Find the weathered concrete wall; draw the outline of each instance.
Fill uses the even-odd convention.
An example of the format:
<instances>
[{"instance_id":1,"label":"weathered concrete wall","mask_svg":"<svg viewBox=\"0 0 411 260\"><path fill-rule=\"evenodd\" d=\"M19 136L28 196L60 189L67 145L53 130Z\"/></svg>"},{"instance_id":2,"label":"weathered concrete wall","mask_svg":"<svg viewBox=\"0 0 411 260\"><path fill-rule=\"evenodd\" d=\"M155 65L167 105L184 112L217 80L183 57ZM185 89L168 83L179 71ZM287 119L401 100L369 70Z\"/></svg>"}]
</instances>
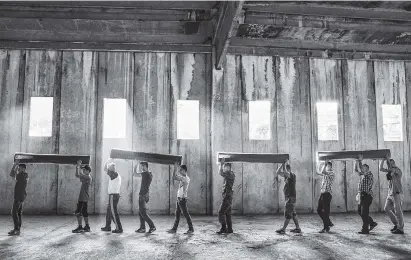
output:
<instances>
[{"instance_id":1,"label":"weathered concrete wall","mask_svg":"<svg viewBox=\"0 0 411 260\"><path fill-rule=\"evenodd\" d=\"M183 155L192 180L189 192L191 213L217 213L221 199L222 178L218 173L215 154L220 151L247 152L290 152L292 166L298 177L298 211L305 212L316 210L321 178L314 173L316 166L316 151L322 150L390 148L404 174L405 209L411 210L410 158L410 115L411 94L407 88L411 83L411 63L387 61L360 61L254 56L228 56L221 71L212 70L211 55L199 54L150 53L64 52L58 51L0 51L0 170L0 200L0 213L9 213L13 196L14 181L8 176L14 152L20 151L44 153L91 153L94 182L91 191L90 212L104 213L106 209L108 176L102 170L111 148L121 148L163 153L177 153ZM25 213L73 213L77 201L80 183L74 176L74 166L28 166L30 176ZM274 213L283 211L283 180L275 175L276 165L233 164L236 176L233 212L239 214ZM149 165L154 177L151 188L150 209L152 213L170 214L175 210L176 187L171 180L172 166ZM337 174L333 192L332 212L356 211L357 176L353 173L353 163L336 162L334 166ZM29 137L29 101L32 96L54 96L53 137ZM126 139L103 139L103 98L125 98L127 102L127 124ZM177 120L176 103L179 99L200 101L200 140L177 140L176 124ZM271 100L271 140L249 140L248 101ZM316 101L338 101L339 141L318 141ZM118 170L123 177L122 196L119 208L122 214L135 214L139 211L137 201L141 179L132 176L133 163L117 160ZM401 104L403 109L404 142L383 142L383 136L381 104ZM378 172L378 162L369 161L375 182L372 211L383 209L387 188L385 175Z\"/></svg>"}]
</instances>

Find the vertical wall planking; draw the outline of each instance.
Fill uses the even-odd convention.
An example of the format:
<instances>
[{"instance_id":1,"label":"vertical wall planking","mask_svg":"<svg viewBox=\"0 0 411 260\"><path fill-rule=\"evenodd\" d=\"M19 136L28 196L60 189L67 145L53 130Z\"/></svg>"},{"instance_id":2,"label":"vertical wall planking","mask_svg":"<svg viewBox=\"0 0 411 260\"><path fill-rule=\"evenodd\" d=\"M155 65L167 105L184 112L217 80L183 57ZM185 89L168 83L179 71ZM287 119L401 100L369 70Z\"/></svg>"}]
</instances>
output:
<instances>
[{"instance_id":1,"label":"vertical wall planking","mask_svg":"<svg viewBox=\"0 0 411 260\"><path fill-rule=\"evenodd\" d=\"M405 62L383 61L375 61L374 64L375 77L376 99L377 122L378 144L378 148L381 149L387 148L391 150L391 157L396 161L396 165L401 169L403 173L402 182L405 186L411 179L409 174L410 168L409 149L410 145L407 133L407 93L405 79ZM403 141L384 141L382 105L384 104L391 105L401 105L402 113L402 121ZM379 172L380 188L380 209L383 210L388 192L388 183L385 172ZM410 189L404 189L404 194L405 198L410 198ZM404 203L404 210L411 204L408 203ZM384 162L384 167L387 167Z\"/></svg>"},{"instance_id":2,"label":"vertical wall planking","mask_svg":"<svg viewBox=\"0 0 411 260\"><path fill-rule=\"evenodd\" d=\"M187 165L188 169L188 173L191 179L188 194L190 205L190 212L200 214L206 214L207 199L206 195L207 187L207 166L209 158L207 154L207 110L210 109L207 105L207 89L208 87L206 77L211 76L206 74L207 59L207 55L199 54L173 54L171 56L171 101L170 106L172 111L170 128L171 133L171 149L172 153L183 155L183 163ZM177 100L199 100L199 132L200 140L177 140ZM171 207L171 211L175 210L176 193L178 188L178 182L176 181L174 186L171 181L170 197ZM187 118L185 123L190 124L190 119Z\"/></svg>"},{"instance_id":3,"label":"vertical wall planking","mask_svg":"<svg viewBox=\"0 0 411 260\"><path fill-rule=\"evenodd\" d=\"M25 55L24 51L16 50L9 51L7 50L0 50L0 144L0 168L2 173L0 176L0 201L4 202L0 204L0 213L9 213L11 209L14 197L14 188L15 182L9 174L13 164L14 153L21 150L21 134L22 117L23 95L24 69Z\"/></svg>"},{"instance_id":4,"label":"vertical wall planking","mask_svg":"<svg viewBox=\"0 0 411 260\"><path fill-rule=\"evenodd\" d=\"M241 56L241 82L242 96L242 109L243 113L242 120L242 133L243 152L252 153L277 153L276 113L276 109L277 104L276 99L275 76L275 61L274 57L257 56ZM278 186L276 173L276 169L277 164L251 164L243 163L243 208L244 214L261 214L274 213L278 211ZM270 116L270 140L250 140L249 135L249 101L257 101L259 100L270 101L271 105Z\"/></svg>"},{"instance_id":5,"label":"vertical wall planking","mask_svg":"<svg viewBox=\"0 0 411 260\"><path fill-rule=\"evenodd\" d=\"M328 59L310 59L310 72L311 110L312 124L311 128L312 134L312 147L314 162L314 180L313 187L314 199L313 204L315 208L320 196L322 177L316 174L318 168L318 162L316 156L318 151L338 151L344 149L344 127L342 91L342 82L341 61ZM317 102L338 102L338 140L318 140ZM345 161L334 161L333 168L335 174L335 178L332 190L332 195L331 208L332 212L345 212L346 208Z\"/></svg>"},{"instance_id":6,"label":"vertical wall planking","mask_svg":"<svg viewBox=\"0 0 411 260\"><path fill-rule=\"evenodd\" d=\"M166 53L134 53L134 106L133 110L134 114L133 135L133 150L147 152L164 153L168 154L170 151L170 89L170 54ZM150 188L150 200L148 205L150 213L165 214L169 214L170 210L170 174L169 165L149 164L149 169L153 174L153 179ZM138 199L141 182L141 178L133 177L133 210L134 214L138 214Z\"/></svg>"},{"instance_id":7,"label":"vertical wall planking","mask_svg":"<svg viewBox=\"0 0 411 260\"><path fill-rule=\"evenodd\" d=\"M98 55L98 85L97 108L97 135L95 183L95 209L97 213L105 213L108 200L108 175L103 171L105 162L109 159L111 148L132 149L133 115L133 81L134 65L132 53L114 52L100 52ZM127 103L126 110L126 138L104 138L103 134L104 130L103 128L104 124L103 120L104 116L104 98L113 98L126 99ZM132 179L132 163L124 160L115 160L117 172L121 175L122 180L121 191L121 198L118 206L120 214L130 214L133 212ZM117 125L111 127L122 127Z\"/></svg>"},{"instance_id":8,"label":"vertical wall planking","mask_svg":"<svg viewBox=\"0 0 411 260\"><path fill-rule=\"evenodd\" d=\"M411 62L407 61L409 62L405 62L405 76L406 98L406 106L404 109L406 117L406 121L404 121L406 132L403 134L407 136L408 143L411 139L411 89L410 91L411 85ZM402 182L403 188L409 195L408 197L404 197L403 206L403 210L411 210L411 171L410 166L411 168L411 162L407 165L406 165L403 171L403 177ZM411 154L411 145L408 145L408 154Z\"/></svg>"},{"instance_id":9,"label":"vertical wall planking","mask_svg":"<svg viewBox=\"0 0 411 260\"><path fill-rule=\"evenodd\" d=\"M23 121L22 128L22 152L37 153L58 154L59 145L60 102L61 72L61 64L62 52L54 51L27 51L25 72L24 93ZM29 174L29 180L27 190L28 196L25 205L25 213L56 213L57 202L58 176L58 165L28 165L27 170ZM53 97L53 128L51 137L29 137L30 117L30 103L31 97Z\"/></svg>"},{"instance_id":10,"label":"vertical wall planking","mask_svg":"<svg viewBox=\"0 0 411 260\"><path fill-rule=\"evenodd\" d=\"M94 212L94 182L99 172L96 171L95 163L96 131L97 95L97 53L93 52L69 52L65 51L63 54L61 96L61 110L59 150L60 154L87 155L91 155L90 165L92 169L91 175L93 179L92 185L89 190L90 199L88 205L89 214ZM66 214L73 213L78 199L81 183L75 176L76 167L73 165L60 165L58 177L60 185L58 190L57 211L58 214Z\"/></svg>"},{"instance_id":11,"label":"vertical wall planking","mask_svg":"<svg viewBox=\"0 0 411 260\"><path fill-rule=\"evenodd\" d=\"M292 171L297 175L297 201L296 208L302 212L312 212L312 172L313 166L311 126L310 101L309 76L309 63L308 59L302 58L283 58L278 57L276 62L278 69L278 74L276 79L277 89L277 121L278 153L290 153L290 160ZM284 196L282 190L284 182L283 178L279 176L279 197L281 211L284 209Z\"/></svg>"},{"instance_id":12,"label":"vertical wall planking","mask_svg":"<svg viewBox=\"0 0 411 260\"><path fill-rule=\"evenodd\" d=\"M219 174L219 166L217 163L217 152L242 152L242 104L240 83L239 80L241 71L239 69L240 57L232 55L227 55L221 70L217 70L213 69L213 85L212 116L212 130L213 135L212 140L213 144L212 155L212 174L213 214L217 214L222 200L222 192L223 178ZM233 213L243 213L242 192L242 165L239 163L232 163L232 169L236 176L234 188L233 208L232 206Z\"/></svg>"},{"instance_id":13,"label":"vertical wall planking","mask_svg":"<svg viewBox=\"0 0 411 260\"><path fill-rule=\"evenodd\" d=\"M377 124L375 104L374 72L372 62L366 61L347 61L342 61L343 69L343 78L344 119L345 125L344 131L345 137L345 148L348 150L360 150L375 149L378 147L377 134ZM358 184L360 177L355 173L354 169L355 161L347 161L346 166L347 200L347 211L356 211L358 204L356 200L356 196L358 192ZM374 179L373 194L373 201L370 209L376 212L379 208L379 186L378 161L364 160L370 166L370 170L373 174Z\"/></svg>"}]
</instances>

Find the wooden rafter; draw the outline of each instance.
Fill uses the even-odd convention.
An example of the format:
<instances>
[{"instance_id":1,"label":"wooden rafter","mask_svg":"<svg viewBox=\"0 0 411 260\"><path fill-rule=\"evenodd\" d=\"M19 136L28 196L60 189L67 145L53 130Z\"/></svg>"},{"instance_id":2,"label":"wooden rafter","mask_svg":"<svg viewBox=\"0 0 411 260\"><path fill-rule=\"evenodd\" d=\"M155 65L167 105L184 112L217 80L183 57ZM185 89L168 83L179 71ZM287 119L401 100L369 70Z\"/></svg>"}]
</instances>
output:
<instances>
[{"instance_id":1,"label":"wooden rafter","mask_svg":"<svg viewBox=\"0 0 411 260\"><path fill-rule=\"evenodd\" d=\"M239 19L242 8L244 1L231 1L229 2L224 2L224 5L221 7L219 20L215 31L213 43L213 50L215 57L215 68L220 69L223 61L227 52L231 37L234 37L238 28Z\"/></svg>"}]
</instances>

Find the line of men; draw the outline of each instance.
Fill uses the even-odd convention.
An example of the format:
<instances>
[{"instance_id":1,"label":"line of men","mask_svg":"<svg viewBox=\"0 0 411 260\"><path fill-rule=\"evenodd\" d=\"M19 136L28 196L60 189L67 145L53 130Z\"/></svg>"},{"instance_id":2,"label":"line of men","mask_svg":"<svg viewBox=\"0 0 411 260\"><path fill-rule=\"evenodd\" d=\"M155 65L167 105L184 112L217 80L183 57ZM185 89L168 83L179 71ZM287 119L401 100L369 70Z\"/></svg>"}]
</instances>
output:
<instances>
[{"instance_id":1,"label":"line of men","mask_svg":"<svg viewBox=\"0 0 411 260\"><path fill-rule=\"evenodd\" d=\"M385 172L389 185L389 191L384 209L394 225L390 232L394 234L404 234L404 225L402 207L403 194L401 181L402 173L391 158L387 157L386 160L381 160L380 171ZM359 234L369 234L369 231L375 228L378 224L369 216L369 209L373 199L373 175L370 171L368 165L362 163L363 156L361 154L355 164L355 172L360 176L357 199L358 203L358 213L361 217L363 222L362 228ZM285 179L283 192L285 198L284 225L275 232L283 235L292 218L296 227L289 232L302 233L295 208L296 202L296 184L297 178L288 161L278 167L277 174ZM116 170L116 164L109 160L105 164L104 170L109 177L108 184L108 192L109 198L106 216L106 225L100 229L107 232L111 231L111 223L115 223L115 228L111 233L122 233L123 230L117 208L120 198L121 176ZM216 234L234 233L231 216L235 175L231 168L231 164L223 160L219 166L219 174L224 178L222 194L222 202L218 214L218 218L222 228ZM187 203L187 192L190 181L186 165L179 165L175 163L172 179L179 181L177 196L174 226L167 232L176 234L182 212L185 217L189 228L185 234L192 234L194 230ZM89 199L89 188L92 181L90 165L82 165L82 161L78 161L75 175L81 182L79 197L75 213L79 226L71 232L76 233L91 232L88 220L87 204ZM317 173L322 176L321 191L317 211L323 222L323 228L320 233L329 232L334 225L330 219L330 206L332 198L332 187L335 176L331 161L325 161ZM8 235L19 235L22 222L21 218L22 214L23 202L27 196L26 191L28 176L25 165L16 161L9 175L16 180L14 195L14 202L12 208L12 216L14 224L14 229L10 231ZM149 200L149 190L153 175L149 170L147 162L141 162L134 167L133 175L142 178L139 196L139 206L140 228L135 232L146 233L146 222L149 227L148 233L154 232L156 228L147 211L147 204ZM384 161L388 166L384 169ZM82 224L83 218L85 223L84 228Z\"/></svg>"},{"instance_id":2,"label":"line of men","mask_svg":"<svg viewBox=\"0 0 411 260\"><path fill-rule=\"evenodd\" d=\"M394 226L390 231L394 234L404 234L404 224L402 207L403 195L403 190L401 180L402 176L402 172L397 166L394 160L388 157L384 160L381 160L379 170L386 173L386 177L388 181L388 193L385 204L384 210L389 217ZM356 198L358 203L358 213L361 217L363 222L362 229L357 233L362 234L367 234L378 225L370 215L369 211L373 198L373 189L374 180L368 164L362 164L363 156L359 155L358 159L355 164L355 171L360 177L358 185L358 193ZM329 232L331 227L334 225L330 220L330 205L332 198L332 186L335 176L332 166L332 162L326 161L323 165L321 170L316 173L322 176L321 193L318 203L317 211L323 222L323 228L319 233ZM387 168L383 167L386 162Z\"/></svg>"}]
</instances>

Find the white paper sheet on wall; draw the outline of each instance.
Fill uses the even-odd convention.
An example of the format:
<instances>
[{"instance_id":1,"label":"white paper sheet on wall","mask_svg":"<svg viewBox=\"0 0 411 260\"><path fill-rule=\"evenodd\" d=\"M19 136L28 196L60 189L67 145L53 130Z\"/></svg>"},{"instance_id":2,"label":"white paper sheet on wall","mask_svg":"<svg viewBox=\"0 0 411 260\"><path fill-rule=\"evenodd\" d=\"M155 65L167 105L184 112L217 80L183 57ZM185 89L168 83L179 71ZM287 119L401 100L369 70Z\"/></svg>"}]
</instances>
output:
<instances>
[{"instance_id":1,"label":"white paper sheet on wall","mask_svg":"<svg viewBox=\"0 0 411 260\"><path fill-rule=\"evenodd\" d=\"M48 137L52 136L52 130L53 108L53 97L31 97L30 102L30 119L29 136L34 137Z\"/></svg>"},{"instance_id":2,"label":"white paper sheet on wall","mask_svg":"<svg viewBox=\"0 0 411 260\"><path fill-rule=\"evenodd\" d=\"M249 101L249 140L271 140L271 105L270 101Z\"/></svg>"},{"instance_id":3,"label":"white paper sheet on wall","mask_svg":"<svg viewBox=\"0 0 411 260\"><path fill-rule=\"evenodd\" d=\"M104 106L103 129L103 138L118 138L118 139L126 137L126 127L127 107L127 103L126 99L116 99L104 98Z\"/></svg>"},{"instance_id":4,"label":"white paper sheet on wall","mask_svg":"<svg viewBox=\"0 0 411 260\"><path fill-rule=\"evenodd\" d=\"M177 139L199 139L199 100L177 100Z\"/></svg>"},{"instance_id":5,"label":"white paper sheet on wall","mask_svg":"<svg viewBox=\"0 0 411 260\"><path fill-rule=\"evenodd\" d=\"M334 140L338 140L338 102L319 102L315 105L317 105L317 112L318 140L325 141Z\"/></svg>"},{"instance_id":6,"label":"white paper sheet on wall","mask_svg":"<svg viewBox=\"0 0 411 260\"><path fill-rule=\"evenodd\" d=\"M402 109L401 105L382 105L383 125L384 142L385 141L403 141L402 124Z\"/></svg>"}]
</instances>

